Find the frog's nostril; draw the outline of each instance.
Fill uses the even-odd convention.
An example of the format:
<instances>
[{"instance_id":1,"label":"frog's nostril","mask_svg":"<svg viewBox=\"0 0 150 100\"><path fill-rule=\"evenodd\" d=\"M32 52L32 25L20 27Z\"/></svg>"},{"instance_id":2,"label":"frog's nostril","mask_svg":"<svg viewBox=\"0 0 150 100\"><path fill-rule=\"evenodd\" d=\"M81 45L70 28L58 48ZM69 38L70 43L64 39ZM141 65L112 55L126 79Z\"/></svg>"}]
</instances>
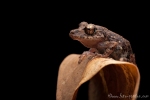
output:
<instances>
[{"instance_id":1,"label":"frog's nostril","mask_svg":"<svg viewBox=\"0 0 150 100\"><path fill-rule=\"evenodd\" d=\"M70 34L74 34L75 32L75 30L71 30L70 33Z\"/></svg>"},{"instance_id":2,"label":"frog's nostril","mask_svg":"<svg viewBox=\"0 0 150 100\"><path fill-rule=\"evenodd\" d=\"M74 34L75 33L71 31L70 34Z\"/></svg>"}]
</instances>

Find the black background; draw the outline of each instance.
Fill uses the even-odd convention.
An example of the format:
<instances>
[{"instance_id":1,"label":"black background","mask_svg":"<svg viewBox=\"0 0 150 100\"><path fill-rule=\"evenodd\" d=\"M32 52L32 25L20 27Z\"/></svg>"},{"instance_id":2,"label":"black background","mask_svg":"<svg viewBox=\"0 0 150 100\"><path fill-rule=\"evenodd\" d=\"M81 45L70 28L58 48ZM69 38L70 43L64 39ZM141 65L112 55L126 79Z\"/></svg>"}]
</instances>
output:
<instances>
[{"instance_id":1,"label":"black background","mask_svg":"<svg viewBox=\"0 0 150 100\"><path fill-rule=\"evenodd\" d=\"M150 96L148 91L149 87L148 83L149 79L148 63L149 53L148 49L149 47L149 31L148 6L146 6L146 3L132 3L126 2L118 4L117 3L113 4L111 2L107 3L99 3L90 1L89 4L77 2L64 3L59 2L60 6L56 3L39 3L41 2L36 3L28 4L28 6L20 7L22 6L15 8L18 10L11 10L12 14L9 15L15 15L11 20L15 17L16 21L12 21L18 24L18 29L20 34L19 39L21 43L17 41L17 44L19 44L19 50L18 48L17 53L19 52L20 69L16 80L20 80L17 83L17 89L19 92L18 94L21 95L21 98L30 98L34 99L41 98L41 100L56 100L56 94L57 78L59 66L64 58L68 55L73 53L80 54L84 51L89 50L77 41L72 40L68 35L71 30L78 27L78 24L82 21L87 21L87 22L103 26L121 35L130 41L131 45L136 57L136 61L141 75L141 79L139 91L138 95L146 95ZM78 96L79 100L82 98L86 99L87 93L87 83L81 87L81 91ZM17 97L17 92L15 96ZM23 8L19 10L19 8Z\"/></svg>"}]
</instances>

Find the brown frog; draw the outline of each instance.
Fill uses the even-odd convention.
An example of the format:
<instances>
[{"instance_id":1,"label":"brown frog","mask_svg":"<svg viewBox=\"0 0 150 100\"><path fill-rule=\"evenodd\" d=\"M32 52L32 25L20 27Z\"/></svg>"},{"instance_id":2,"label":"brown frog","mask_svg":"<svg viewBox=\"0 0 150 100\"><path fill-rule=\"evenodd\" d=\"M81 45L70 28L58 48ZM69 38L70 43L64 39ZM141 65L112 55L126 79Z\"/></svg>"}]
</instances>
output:
<instances>
[{"instance_id":1,"label":"brown frog","mask_svg":"<svg viewBox=\"0 0 150 100\"><path fill-rule=\"evenodd\" d=\"M116 60L125 61L130 62L135 64L135 57L134 55L129 41L118 34L115 33L102 26L91 24L86 23L88 22L82 22L78 25L80 26L76 29L71 30L69 34L70 36L73 40L77 40L82 43L85 47L90 48L90 50L88 51L83 52L83 53L79 58L79 63L81 63L85 56L86 57L87 55L91 55L91 58L97 57L112 58Z\"/></svg>"}]
</instances>

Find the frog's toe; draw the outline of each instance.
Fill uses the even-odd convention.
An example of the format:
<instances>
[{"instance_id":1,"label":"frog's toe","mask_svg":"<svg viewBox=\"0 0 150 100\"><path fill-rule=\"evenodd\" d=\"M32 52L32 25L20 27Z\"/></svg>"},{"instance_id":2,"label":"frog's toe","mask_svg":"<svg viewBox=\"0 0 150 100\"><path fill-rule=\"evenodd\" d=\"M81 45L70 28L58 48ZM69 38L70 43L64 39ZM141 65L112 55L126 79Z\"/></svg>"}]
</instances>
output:
<instances>
[{"instance_id":1,"label":"frog's toe","mask_svg":"<svg viewBox=\"0 0 150 100\"><path fill-rule=\"evenodd\" d=\"M86 51L82 53L79 57L79 59L78 64L79 64L88 56L89 56L88 59L91 60L95 55L95 54L89 51Z\"/></svg>"},{"instance_id":2,"label":"frog's toe","mask_svg":"<svg viewBox=\"0 0 150 100\"><path fill-rule=\"evenodd\" d=\"M123 57L122 57L118 60L121 61L128 61L128 59Z\"/></svg>"}]
</instances>

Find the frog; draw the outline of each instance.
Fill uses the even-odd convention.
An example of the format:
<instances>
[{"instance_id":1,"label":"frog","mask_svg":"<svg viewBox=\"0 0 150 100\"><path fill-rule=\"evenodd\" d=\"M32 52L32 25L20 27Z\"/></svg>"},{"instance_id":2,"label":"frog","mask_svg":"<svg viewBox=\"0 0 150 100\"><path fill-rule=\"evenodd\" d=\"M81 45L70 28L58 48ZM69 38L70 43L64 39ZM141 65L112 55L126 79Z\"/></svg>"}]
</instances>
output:
<instances>
[{"instance_id":1,"label":"frog","mask_svg":"<svg viewBox=\"0 0 150 100\"><path fill-rule=\"evenodd\" d=\"M131 63L136 64L135 59L135 55L132 50L130 42L122 36L114 32L103 26L97 25L96 24L88 23L84 21L82 21L81 23L80 21L78 28L74 29L73 29L69 32L69 36L74 40L76 40L78 41L86 47L90 49L87 51L85 51L80 55L78 63L80 64L88 55L90 55L89 59L92 59L96 57L109 58L120 61L130 62Z\"/></svg>"}]
</instances>

